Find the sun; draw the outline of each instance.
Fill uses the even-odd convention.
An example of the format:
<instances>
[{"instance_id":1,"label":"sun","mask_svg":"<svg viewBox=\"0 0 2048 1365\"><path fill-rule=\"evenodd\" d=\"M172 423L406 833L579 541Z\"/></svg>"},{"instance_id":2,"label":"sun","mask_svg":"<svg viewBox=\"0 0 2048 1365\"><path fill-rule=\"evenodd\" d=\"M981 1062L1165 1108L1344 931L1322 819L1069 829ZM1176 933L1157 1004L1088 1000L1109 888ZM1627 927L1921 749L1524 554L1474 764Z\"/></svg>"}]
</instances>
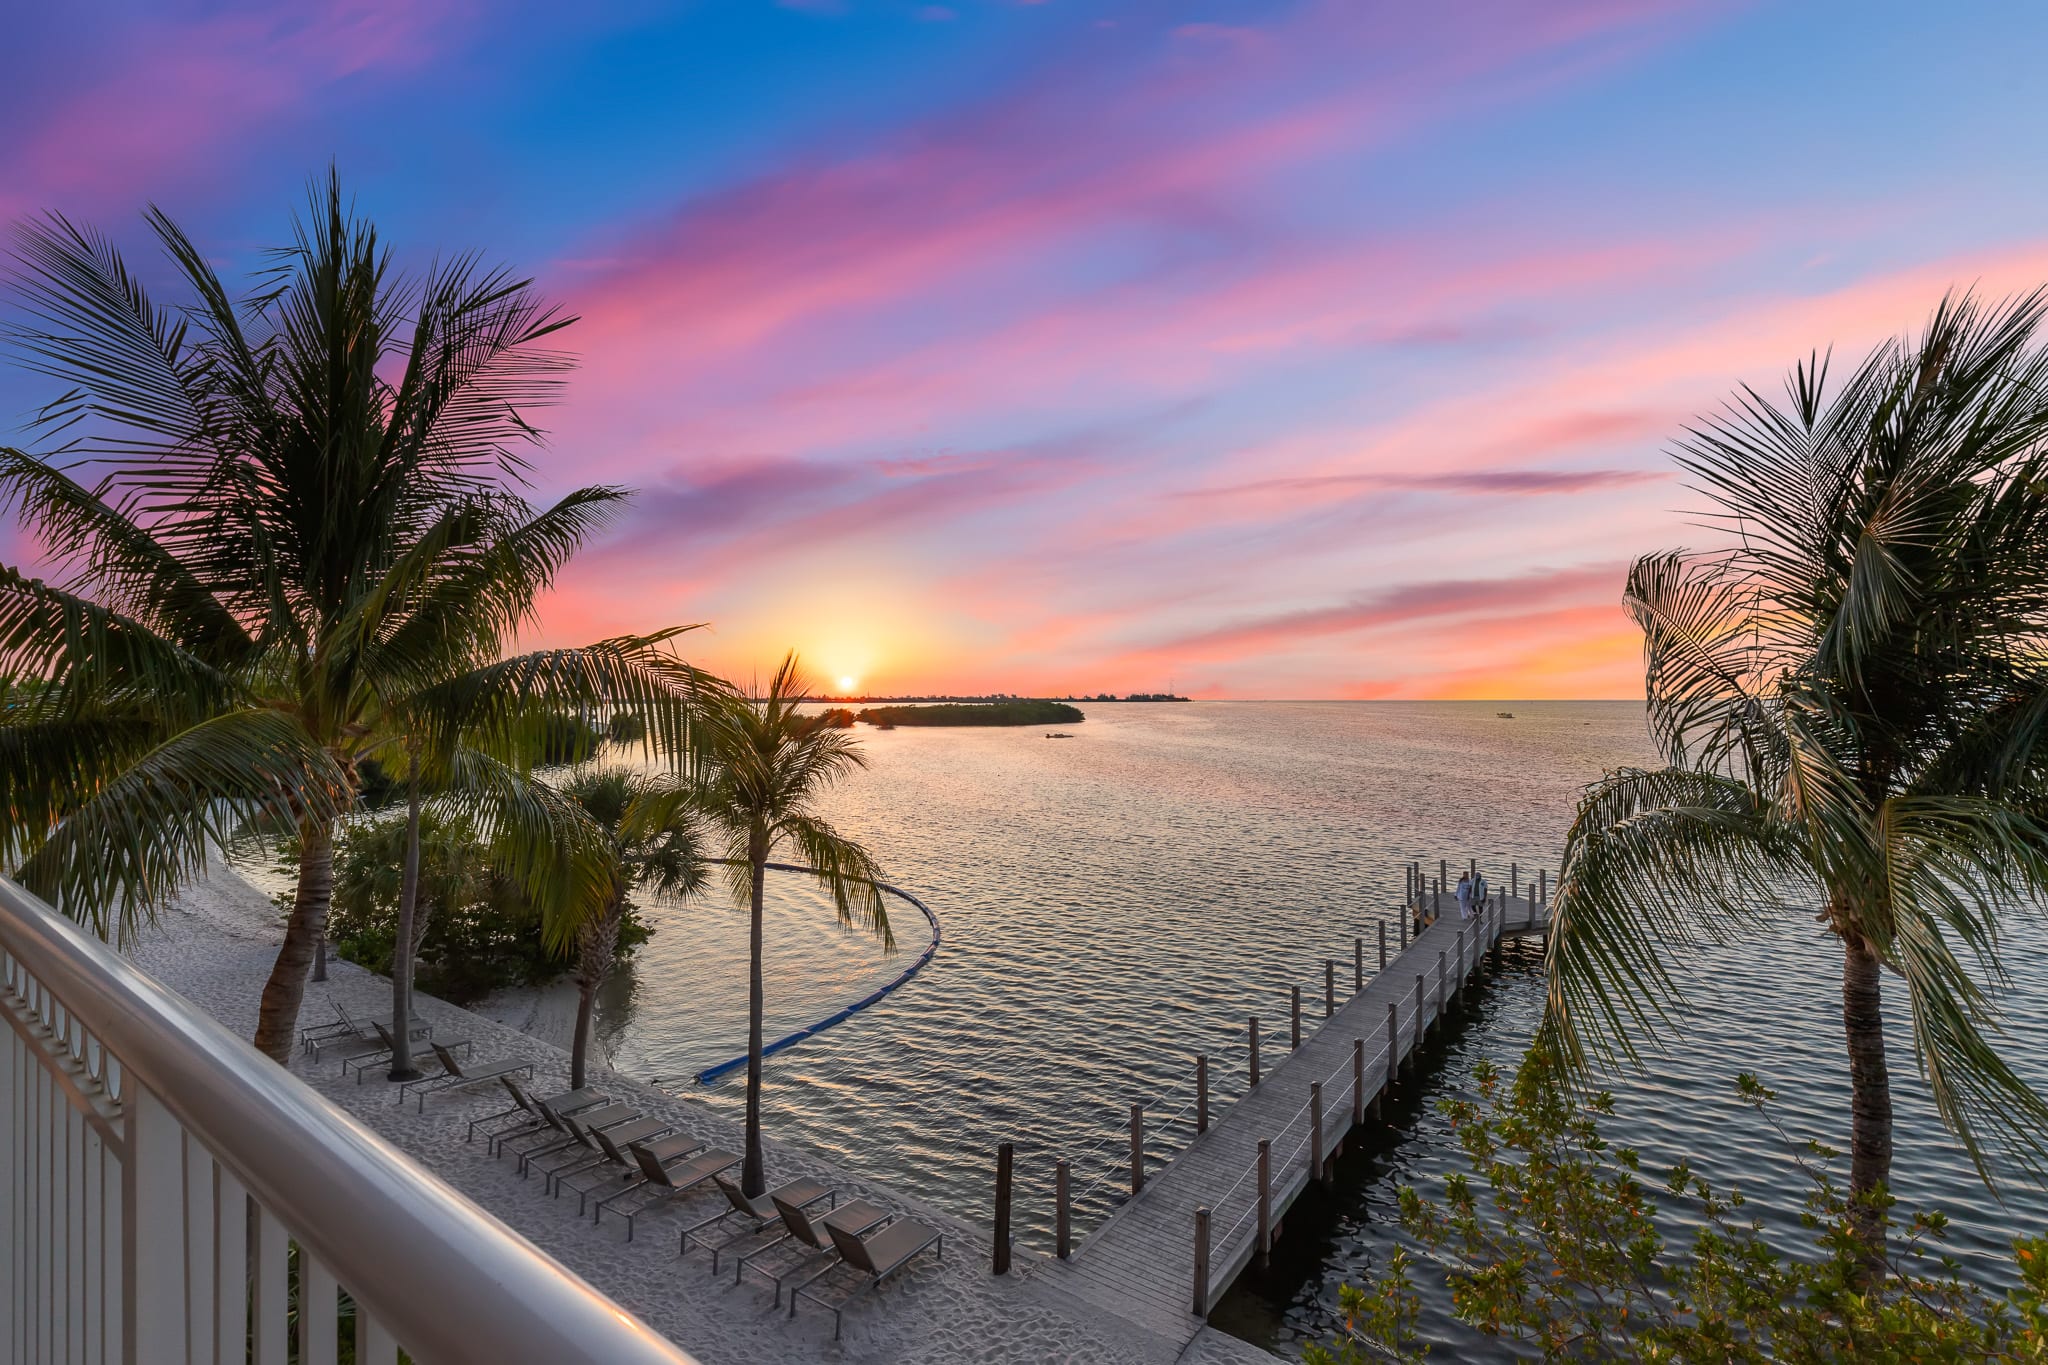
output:
<instances>
[{"instance_id":1,"label":"sun","mask_svg":"<svg viewBox=\"0 0 2048 1365\"><path fill-rule=\"evenodd\" d=\"M838 680L838 689L842 695L851 695L856 689L859 681L851 676L841 676Z\"/></svg>"}]
</instances>

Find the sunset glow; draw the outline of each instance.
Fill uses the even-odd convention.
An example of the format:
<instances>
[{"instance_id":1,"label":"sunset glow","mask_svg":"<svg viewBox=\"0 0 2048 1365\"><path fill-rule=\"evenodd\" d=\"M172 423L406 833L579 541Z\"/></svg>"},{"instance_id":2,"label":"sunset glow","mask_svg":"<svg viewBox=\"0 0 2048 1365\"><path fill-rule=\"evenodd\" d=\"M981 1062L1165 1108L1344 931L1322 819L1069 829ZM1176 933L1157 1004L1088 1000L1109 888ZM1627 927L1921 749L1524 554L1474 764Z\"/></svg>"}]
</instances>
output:
<instances>
[{"instance_id":1,"label":"sunset glow","mask_svg":"<svg viewBox=\"0 0 2048 1365\"><path fill-rule=\"evenodd\" d=\"M682 9L257 0L136 17L91 36L54 6L17 16L0 67L0 217L57 209L107 230L155 280L140 210L160 203L230 270L254 269L330 159L407 268L471 247L526 272L580 321L562 336L581 361L532 470L536 497L595 480L636 487L634 511L575 561L531 635L554 644L692 622L691 657L738 680L766 675L789 648L838 693L1172 691L1202 697L1639 696L1640 652L1617 599L1632 556L1701 539L1667 452L1689 419L1830 344L1841 358L1917 324L1952 285L2000 293L2048 280L2040 177L1983 173L1980 129L2011 121L2048 25L2030 6L1899 7L1877 26L1843 3L1782 10L1654 0L1395 7L1323 0L1175 5L794 3ZM56 393L14 366L0 373L0 444L28 441L13 425Z\"/></svg>"}]
</instances>

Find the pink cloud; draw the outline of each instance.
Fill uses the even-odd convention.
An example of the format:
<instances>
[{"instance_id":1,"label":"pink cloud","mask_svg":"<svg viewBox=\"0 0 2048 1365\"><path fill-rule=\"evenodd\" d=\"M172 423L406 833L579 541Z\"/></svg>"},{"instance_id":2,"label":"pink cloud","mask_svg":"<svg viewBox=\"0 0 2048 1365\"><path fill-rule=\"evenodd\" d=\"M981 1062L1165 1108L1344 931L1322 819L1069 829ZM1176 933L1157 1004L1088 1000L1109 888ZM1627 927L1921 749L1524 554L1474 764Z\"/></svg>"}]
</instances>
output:
<instances>
[{"instance_id":1,"label":"pink cloud","mask_svg":"<svg viewBox=\"0 0 2048 1365\"><path fill-rule=\"evenodd\" d=\"M1024 263L1120 228L1230 235L1247 230L1224 204L1261 181L1327 153L1384 140L1445 98L1446 90L1487 74L1477 98L1495 99L1500 71L1534 58L1634 35L1665 7L1616 3L1502 9L1488 22L1410 17L1397 29L1340 5L1311 5L1285 29L1267 31L1248 60L1243 45L1183 34L1142 61L1119 39L1097 52L1062 50L1059 68L915 135L858 155L812 161L684 205L667 221L576 255L616 263L574 286L588 322L580 338L605 389L626 391L680 371L713 377L744 370L753 352L781 339L805 340L857 310L886 308L912 296L939 298L955 287L972 296ZM1260 347L1289 339L1252 329L1225 343ZM1356 326L1355 311L1345 318L1293 326Z\"/></svg>"},{"instance_id":2,"label":"pink cloud","mask_svg":"<svg viewBox=\"0 0 2048 1365\"><path fill-rule=\"evenodd\" d=\"M16 135L0 156L0 219L59 205L73 212L119 197L125 207L172 171L207 165L224 141L304 103L310 90L369 70L412 67L431 54L436 33L460 8L443 0L326 0L274 11L235 11L184 24L156 21L134 25L104 49L109 66L101 80L55 101L38 101L18 114Z\"/></svg>"}]
</instances>

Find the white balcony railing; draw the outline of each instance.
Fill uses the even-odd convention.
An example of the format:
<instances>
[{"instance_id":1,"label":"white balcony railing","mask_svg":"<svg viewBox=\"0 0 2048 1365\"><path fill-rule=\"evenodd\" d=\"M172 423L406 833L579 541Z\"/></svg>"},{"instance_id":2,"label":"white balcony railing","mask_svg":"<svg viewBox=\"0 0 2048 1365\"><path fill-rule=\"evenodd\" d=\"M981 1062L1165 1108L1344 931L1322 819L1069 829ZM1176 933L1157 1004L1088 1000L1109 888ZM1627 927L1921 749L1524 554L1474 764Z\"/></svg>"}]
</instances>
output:
<instances>
[{"instance_id":1,"label":"white balcony railing","mask_svg":"<svg viewBox=\"0 0 2048 1365\"><path fill-rule=\"evenodd\" d=\"M17 1365L217 1365L334 1365L346 1339L360 1365L396 1365L400 1348L417 1365L498 1362L688 1365L689 1357L492 1216L418 1166L268 1059L10 882L0 883L0 1236L0 1360Z\"/></svg>"}]
</instances>

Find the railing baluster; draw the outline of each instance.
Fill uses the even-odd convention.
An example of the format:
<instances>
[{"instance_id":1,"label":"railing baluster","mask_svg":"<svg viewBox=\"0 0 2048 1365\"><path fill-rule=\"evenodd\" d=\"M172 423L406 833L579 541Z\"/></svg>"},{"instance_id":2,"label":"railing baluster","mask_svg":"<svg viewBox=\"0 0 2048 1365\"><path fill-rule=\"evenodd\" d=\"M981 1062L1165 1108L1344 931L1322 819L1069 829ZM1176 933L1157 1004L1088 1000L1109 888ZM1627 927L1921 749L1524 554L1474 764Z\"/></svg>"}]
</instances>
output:
<instances>
[{"instance_id":1,"label":"railing baluster","mask_svg":"<svg viewBox=\"0 0 2048 1365\"><path fill-rule=\"evenodd\" d=\"M257 1204L256 1243L253 1249L255 1302L253 1316L254 1365L288 1365L288 1236L281 1222L268 1209Z\"/></svg>"},{"instance_id":2,"label":"railing baluster","mask_svg":"<svg viewBox=\"0 0 2048 1365\"><path fill-rule=\"evenodd\" d=\"M226 1168L216 1168L216 1232L218 1255L216 1275L217 1335L224 1360L242 1361L245 1357L249 1320L249 1261L248 1257L249 1201L244 1187Z\"/></svg>"},{"instance_id":3,"label":"railing baluster","mask_svg":"<svg viewBox=\"0 0 2048 1365\"><path fill-rule=\"evenodd\" d=\"M183 1136L174 1118L150 1089L138 1085L126 1108L128 1159L124 1166L124 1203L130 1212L123 1243L123 1273L136 1365L183 1359L184 1341L169 1341L163 1326L180 1321L185 1282L184 1265ZM281 1353L275 1362L259 1359L258 1365L285 1365Z\"/></svg>"},{"instance_id":4,"label":"railing baluster","mask_svg":"<svg viewBox=\"0 0 2048 1365\"><path fill-rule=\"evenodd\" d=\"M299 1343L299 1365L338 1365L340 1339L339 1286L335 1276L301 1244L299 1251L300 1338ZM364 1310L358 1304L357 1314L359 1323Z\"/></svg>"},{"instance_id":5,"label":"railing baluster","mask_svg":"<svg viewBox=\"0 0 2048 1365\"><path fill-rule=\"evenodd\" d=\"M184 1145L184 1198L185 1270L189 1359L203 1362L214 1357L213 1337L217 1308L214 1291L216 1198L213 1159L197 1143L186 1141Z\"/></svg>"},{"instance_id":6,"label":"railing baluster","mask_svg":"<svg viewBox=\"0 0 2048 1365\"><path fill-rule=\"evenodd\" d=\"M397 1365L398 1344L390 1331L358 1302L356 1317L356 1351L355 1358L357 1365Z\"/></svg>"}]
</instances>

